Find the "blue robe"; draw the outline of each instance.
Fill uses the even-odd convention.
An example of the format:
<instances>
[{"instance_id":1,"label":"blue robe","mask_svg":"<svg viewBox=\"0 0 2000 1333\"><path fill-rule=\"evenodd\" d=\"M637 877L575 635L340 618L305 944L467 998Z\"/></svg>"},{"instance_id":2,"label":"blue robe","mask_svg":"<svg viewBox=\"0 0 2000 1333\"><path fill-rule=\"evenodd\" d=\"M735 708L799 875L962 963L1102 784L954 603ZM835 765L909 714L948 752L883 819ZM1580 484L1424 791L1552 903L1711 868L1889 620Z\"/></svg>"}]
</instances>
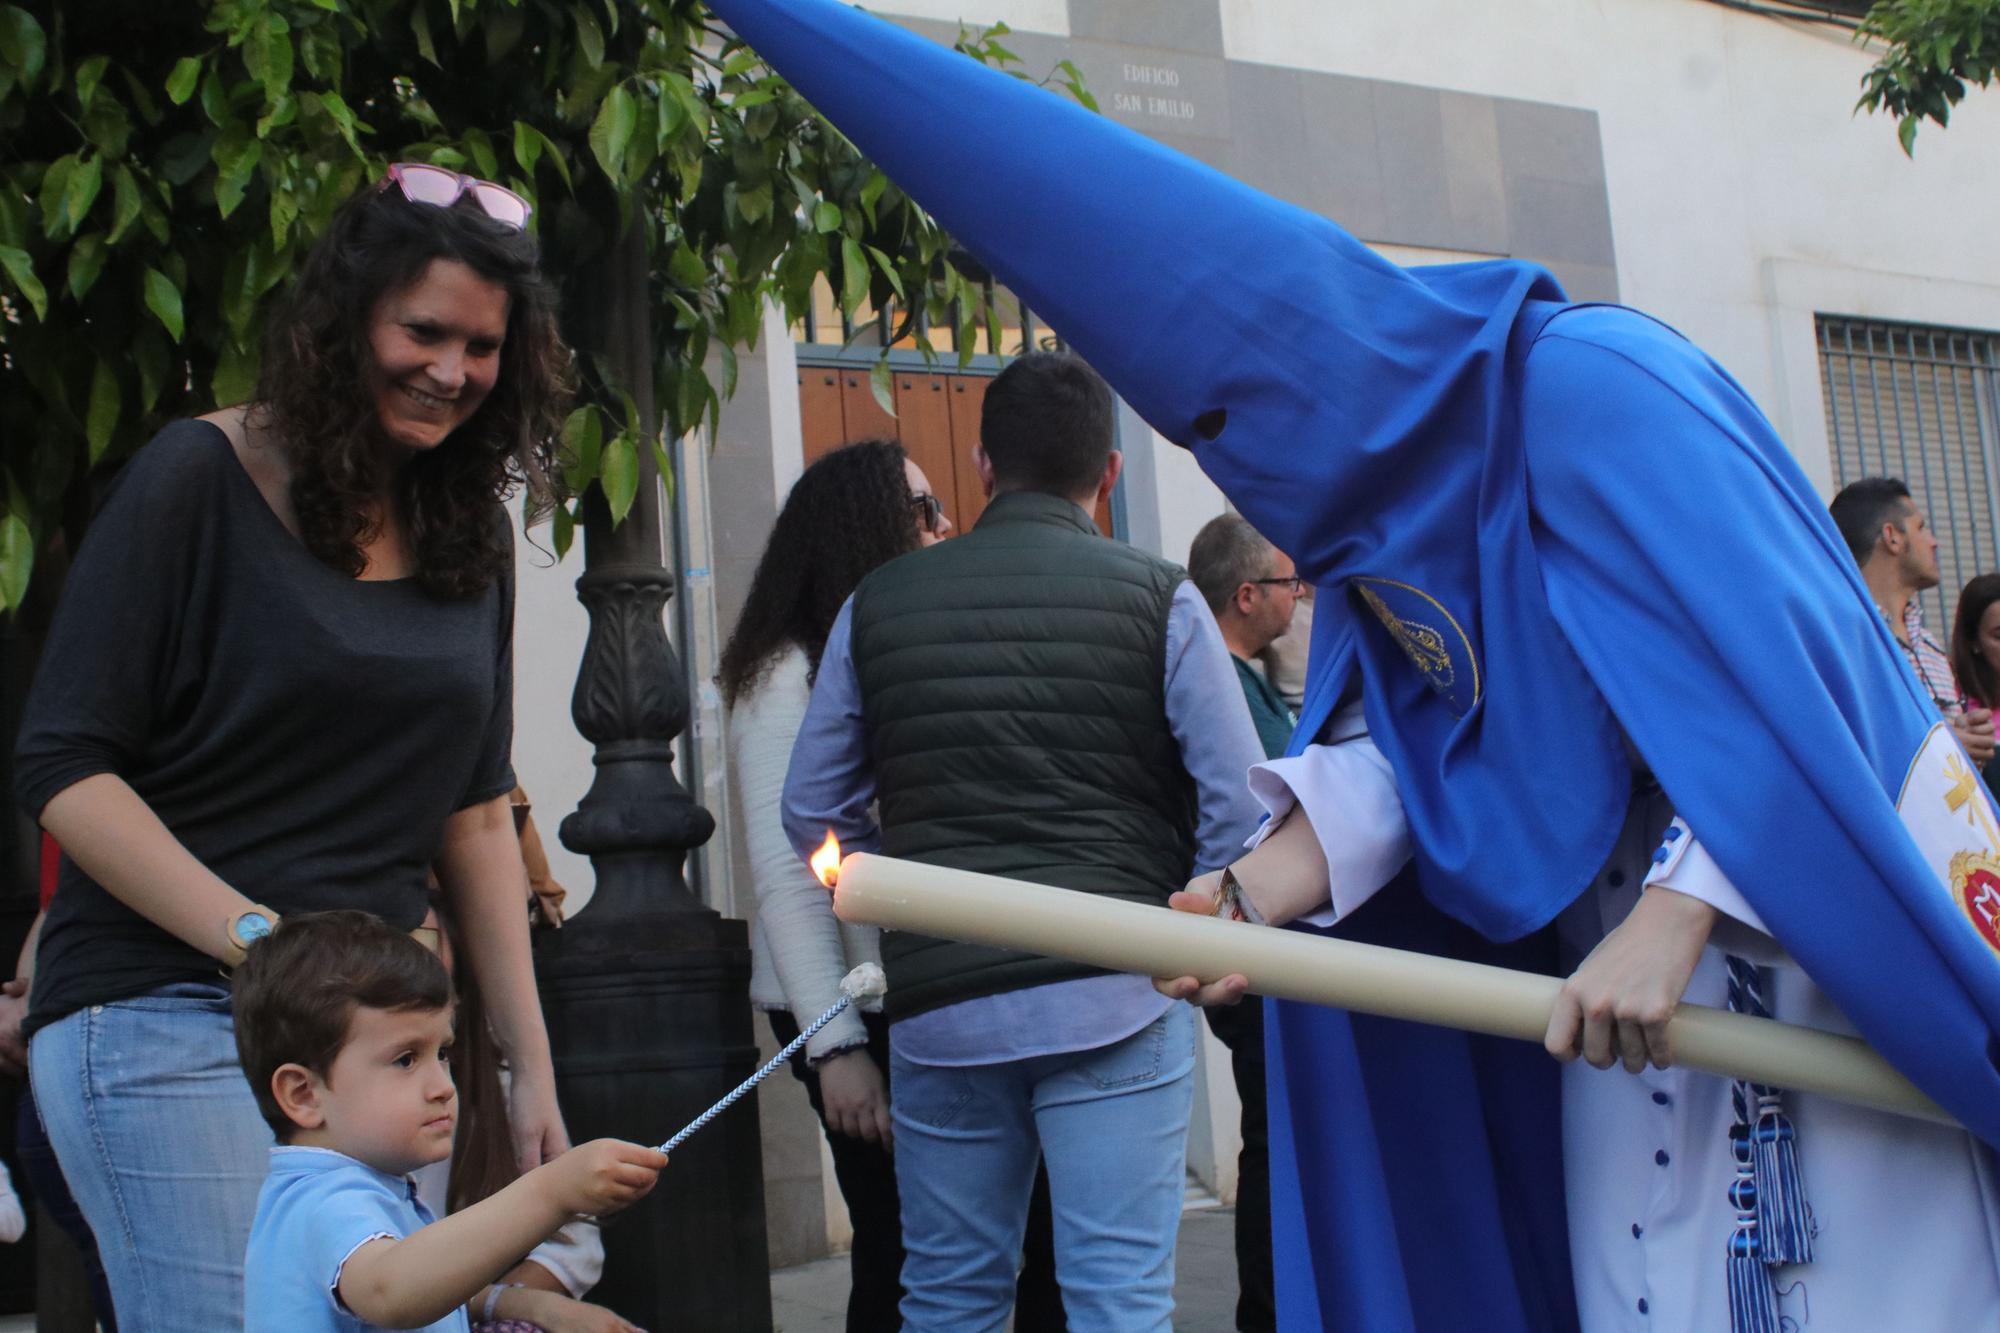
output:
<instances>
[{"instance_id":1,"label":"blue robe","mask_svg":"<svg viewBox=\"0 0 2000 1333\"><path fill-rule=\"evenodd\" d=\"M715 10L1100 372L1158 432L1192 452L1233 503L1321 589L1300 738L1313 737L1351 677L1400 787L1415 848L1402 914L1372 924L1415 946L1468 954L1529 940L1588 885L1617 838L1630 787L1627 736L1723 869L1786 948L1885 1056L1989 1144L2000 1143L2000 958L1944 889L1902 827L1893 802L1935 712L1911 676L1814 491L1756 406L1724 371L1671 329L1621 307L1572 306L1542 269L1509 261L1402 271L1329 221L1275 200L1050 94L829 0L711 0ZM1274 1183L1294 1165L1298 1191L1273 1197L1287 1326L1365 1329L1568 1328L1552 1067L1532 1048L1454 1037L1279 1006L1271 1031Z\"/></svg>"}]
</instances>

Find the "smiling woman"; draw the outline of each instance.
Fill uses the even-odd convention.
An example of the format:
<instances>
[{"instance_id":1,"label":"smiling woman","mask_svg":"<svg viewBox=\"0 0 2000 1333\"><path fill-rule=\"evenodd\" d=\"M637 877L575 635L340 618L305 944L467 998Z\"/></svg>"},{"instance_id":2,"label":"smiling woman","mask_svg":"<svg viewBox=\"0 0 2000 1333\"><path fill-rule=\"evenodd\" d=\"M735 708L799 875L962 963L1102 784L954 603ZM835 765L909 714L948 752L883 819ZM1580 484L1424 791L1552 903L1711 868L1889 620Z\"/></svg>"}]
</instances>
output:
<instances>
[{"instance_id":1,"label":"smiling woman","mask_svg":"<svg viewBox=\"0 0 2000 1333\"><path fill-rule=\"evenodd\" d=\"M414 284L382 297L370 321L368 335L372 363L366 377L377 407L377 423L389 442L417 452L435 448L472 417L492 391L499 372L499 352L505 341L509 303L507 290L457 261L436 258Z\"/></svg>"},{"instance_id":2,"label":"smiling woman","mask_svg":"<svg viewBox=\"0 0 2000 1333\"><path fill-rule=\"evenodd\" d=\"M271 323L262 376L251 403L169 426L125 468L79 551L32 692L18 747L17 795L67 853L41 939L27 1030L43 1121L80 1205L102 1247L120 1322L165 1331L243 1327L243 1253L271 1136L235 1060L226 975L282 916L323 909L359 908L406 932L424 917L433 862L512 1073L510 1119L524 1170L567 1146L527 949L527 884L511 815L513 550L502 498L525 489L531 515L551 505L570 364L533 240L476 185L445 198L409 194L407 170L345 204L301 268L285 310Z\"/></svg>"}]
</instances>

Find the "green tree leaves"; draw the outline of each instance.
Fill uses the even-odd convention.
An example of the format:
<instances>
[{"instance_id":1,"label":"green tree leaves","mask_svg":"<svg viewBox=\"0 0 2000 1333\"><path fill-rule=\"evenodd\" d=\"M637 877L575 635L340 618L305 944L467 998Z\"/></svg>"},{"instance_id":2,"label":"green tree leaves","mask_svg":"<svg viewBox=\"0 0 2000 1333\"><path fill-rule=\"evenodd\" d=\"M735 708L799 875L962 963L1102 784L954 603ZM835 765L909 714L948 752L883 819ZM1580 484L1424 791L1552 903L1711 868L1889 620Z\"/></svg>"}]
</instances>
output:
<instances>
[{"instance_id":1,"label":"green tree leaves","mask_svg":"<svg viewBox=\"0 0 2000 1333\"><path fill-rule=\"evenodd\" d=\"M171 339L177 342L182 338L184 329L184 309L180 291L170 278L156 269L148 268L144 271L144 297L147 308L160 322Z\"/></svg>"},{"instance_id":2,"label":"green tree leaves","mask_svg":"<svg viewBox=\"0 0 2000 1333\"><path fill-rule=\"evenodd\" d=\"M48 28L23 5L0 0L0 399L0 611L21 605L38 551L81 512L92 469L118 464L169 420L241 401L254 389L264 324L287 279L342 200L380 180L389 161L420 159L495 180L530 198L548 272L564 291L566 316L583 318L605 253L637 232L646 249L652 383L624 383L589 355L580 360L581 404L563 433L564 473L574 496L597 488L614 520L623 520L669 456L663 442L714 424L738 377L737 350L755 345L770 305L800 319L819 279L832 281L849 313L899 304L907 326L920 317L970 330L984 307L978 289L951 265L948 237L695 0L181 0L138 8L74 3ZM959 40L975 59L1007 64L998 27ZM582 512L579 498L555 517L555 549L567 550ZM570 329L578 347L596 346L581 326ZM1058 81L1087 97L1072 70Z\"/></svg>"},{"instance_id":3,"label":"green tree leaves","mask_svg":"<svg viewBox=\"0 0 2000 1333\"><path fill-rule=\"evenodd\" d=\"M620 184L625 184L625 160L638 124L638 104L626 89L622 86L613 88L603 102L589 132L589 144L599 166L605 176Z\"/></svg>"},{"instance_id":4,"label":"green tree leaves","mask_svg":"<svg viewBox=\"0 0 2000 1333\"><path fill-rule=\"evenodd\" d=\"M2000 0L1884 0L1871 9L1857 31L1857 39L1879 41L1885 48L1876 65L1864 76L1857 110L1885 111L1897 116L1899 141L1906 154L1912 154L1919 125L1928 118L1941 128L1948 125L1951 109L1966 95L1968 83L1986 88L2000 73Z\"/></svg>"}]
</instances>

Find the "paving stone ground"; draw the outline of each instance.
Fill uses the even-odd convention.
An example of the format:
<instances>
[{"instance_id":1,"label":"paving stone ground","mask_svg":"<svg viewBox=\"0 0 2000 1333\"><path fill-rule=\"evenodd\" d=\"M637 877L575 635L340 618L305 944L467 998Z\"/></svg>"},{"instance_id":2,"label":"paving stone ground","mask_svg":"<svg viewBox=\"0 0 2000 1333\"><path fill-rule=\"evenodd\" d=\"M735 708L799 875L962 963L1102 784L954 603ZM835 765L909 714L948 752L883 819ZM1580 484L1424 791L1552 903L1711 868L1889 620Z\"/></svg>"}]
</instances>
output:
<instances>
[{"instance_id":1,"label":"paving stone ground","mask_svg":"<svg viewBox=\"0 0 2000 1333\"><path fill-rule=\"evenodd\" d=\"M1218 1207L1192 1209L1183 1214L1176 1259L1176 1299L1175 1328L1190 1333L1229 1333L1233 1330L1237 1286L1233 1246L1233 1209ZM846 1255L842 1255L772 1272L773 1317L778 1333L843 1333L848 1280Z\"/></svg>"}]
</instances>

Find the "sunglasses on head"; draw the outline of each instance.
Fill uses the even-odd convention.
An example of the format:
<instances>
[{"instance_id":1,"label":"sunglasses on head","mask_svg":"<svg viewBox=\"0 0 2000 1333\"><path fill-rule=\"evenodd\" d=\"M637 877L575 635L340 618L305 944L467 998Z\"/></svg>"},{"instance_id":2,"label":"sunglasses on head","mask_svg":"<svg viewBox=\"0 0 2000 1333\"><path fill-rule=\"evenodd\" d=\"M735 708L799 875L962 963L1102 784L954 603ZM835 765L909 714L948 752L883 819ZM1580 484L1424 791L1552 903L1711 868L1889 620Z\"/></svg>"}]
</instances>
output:
<instances>
[{"instance_id":1,"label":"sunglasses on head","mask_svg":"<svg viewBox=\"0 0 2000 1333\"><path fill-rule=\"evenodd\" d=\"M911 496L911 507L918 510L922 530L928 533L936 533L943 514L941 502L935 494L926 493Z\"/></svg>"},{"instance_id":2,"label":"sunglasses on head","mask_svg":"<svg viewBox=\"0 0 2000 1333\"><path fill-rule=\"evenodd\" d=\"M469 193L484 213L494 221L517 230L524 229L533 208L524 197L508 188L468 175L428 164L399 162L389 165L382 189L394 183L409 202L447 208Z\"/></svg>"}]
</instances>

